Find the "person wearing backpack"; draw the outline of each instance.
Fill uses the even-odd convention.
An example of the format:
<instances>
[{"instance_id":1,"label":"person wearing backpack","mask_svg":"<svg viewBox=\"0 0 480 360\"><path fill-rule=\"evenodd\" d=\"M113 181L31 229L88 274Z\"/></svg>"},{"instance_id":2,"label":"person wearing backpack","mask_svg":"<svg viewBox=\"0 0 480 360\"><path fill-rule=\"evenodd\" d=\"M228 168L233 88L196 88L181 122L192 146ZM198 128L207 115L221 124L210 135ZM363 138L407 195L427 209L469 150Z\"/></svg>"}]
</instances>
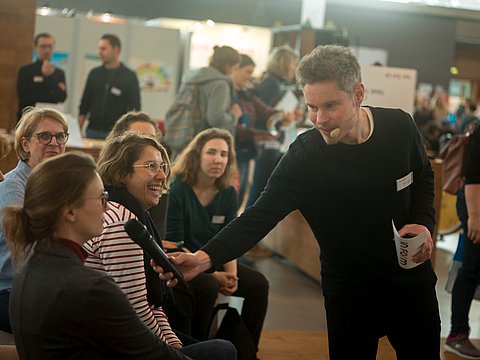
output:
<instances>
[{"instance_id":1,"label":"person wearing backpack","mask_svg":"<svg viewBox=\"0 0 480 360\"><path fill-rule=\"evenodd\" d=\"M209 66L194 70L186 74L174 103L165 116L165 142L173 151L173 158L192 140L194 136L203 130L211 127L224 128L234 136L237 123L242 113L239 105L235 103L235 94L230 76L234 68L238 67L240 60L239 52L228 46L215 46L209 62Z\"/></svg>"},{"instance_id":2,"label":"person wearing backpack","mask_svg":"<svg viewBox=\"0 0 480 360\"><path fill-rule=\"evenodd\" d=\"M480 127L478 127L472 135L469 152L465 166L465 186L460 189L457 194L457 211L462 224L463 231L466 236L466 240L464 244L464 259L456 279L452 292L451 315L451 329L445 345L445 350L467 358L480 359L480 351L469 341L469 321L468 317L471 305L477 286L480 281L480 162Z\"/></svg>"}]
</instances>

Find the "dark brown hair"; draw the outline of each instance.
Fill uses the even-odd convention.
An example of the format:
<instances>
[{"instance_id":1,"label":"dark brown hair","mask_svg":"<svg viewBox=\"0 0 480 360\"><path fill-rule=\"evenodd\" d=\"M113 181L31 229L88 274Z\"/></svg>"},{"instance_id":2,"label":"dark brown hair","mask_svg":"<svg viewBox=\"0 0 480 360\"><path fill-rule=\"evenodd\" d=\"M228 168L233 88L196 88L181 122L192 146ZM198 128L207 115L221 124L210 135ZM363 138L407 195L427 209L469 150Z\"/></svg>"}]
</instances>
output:
<instances>
[{"instance_id":1,"label":"dark brown hair","mask_svg":"<svg viewBox=\"0 0 480 360\"><path fill-rule=\"evenodd\" d=\"M107 40L110 44L112 47L116 47L121 48L121 44L120 40L117 35L111 34L105 34L100 38L103 40Z\"/></svg>"},{"instance_id":2,"label":"dark brown hair","mask_svg":"<svg viewBox=\"0 0 480 360\"><path fill-rule=\"evenodd\" d=\"M104 184L110 186L120 188L125 187L125 181L128 175L134 172L134 164L140 157L146 146L151 146L160 151L163 161L169 164L169 158L165 149L157 140L149 136L128 132L126 132L115 138L111 138L107 141L100 154L97 162L98 170ZM164 190L166 190L170 176L169 174L164 184Z\"/></svg>"},{"instance_id":3,"label":"dark brown hair","mask_svg":"<svg viewBox=\"0 0 480 360\"><path fill-rule=\"evenodd\" d=\"M236 50L229 46L214 46L213 50L214 50L213 54L210 58L209 65L215 68L221 72L225 74L228 66L233 66L240 63L240 55Z\"/></svg>"},{"instance_id":4,"label":"dark brown hair","mask_svg":"<svg viewBox=\"0 0 480 360\"><path fill-rule=\"evenodd\" d=\"M39 43L40 38L52 38L53 40L53 36L51 34L44 32L37 34L34 38L34 45L37 46L38 46L38 41Z\"/></svg>"},{"instance_id":5,"label":"dark brown hair","mask_svg":"<svg viewBox=\"0 0 480 360\"><path fill-rule=\"evenodd\" d=\"M138 122L143 122L152 124L155 129L157 135L157 140L161 141L158 137L159 137L159 130L158 125L155 121L151 119L149 115L143 112L138 112L130 111L121 116L116 122L113 127L106 140L108 141L111 138L117 137L129 130L130 124Z\"/></svg>"}]
</instances>

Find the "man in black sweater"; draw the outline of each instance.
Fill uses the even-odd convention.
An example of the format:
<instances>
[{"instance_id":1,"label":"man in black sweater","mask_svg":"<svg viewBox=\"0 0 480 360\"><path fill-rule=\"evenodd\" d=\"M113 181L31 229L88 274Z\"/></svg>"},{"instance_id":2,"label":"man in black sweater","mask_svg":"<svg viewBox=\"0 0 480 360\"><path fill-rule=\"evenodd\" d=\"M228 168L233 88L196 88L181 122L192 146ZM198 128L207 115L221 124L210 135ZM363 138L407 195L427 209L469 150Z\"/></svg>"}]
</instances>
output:
<instances>
[{"instance_id":1,"label":"man in black sweater","mask_svg":"<svg viewBox=\"0 0 480 360\"><path fill-rule=\"evenodd\" d=\"M19 105L17 113L17 121L21 117L23 109L28 106L35 106L37 102L54 103L64 102L67 96L65 76L63 71L50 62L51 56L53 52L55 43L53 36L47 33L40 33L34 39L34 49L37 55L37 60L33 63L28 65L22 66L19 70L17 78L17 93L19 101Z\"/></svg>"},{"instance_id":2,"label":"man in black sweater","mask_svg":"<svg viewBox=\"0 0 480 360\"><path fill-rule=\"evenodd\" d=\"M327 320L330 359L375 359L379 338L387 336L396 352L397 359L440 359L440 320L435 288L436 278L430 261L433 245L431 235L435 225L433 204L434 194L433 172L425 152L420 135L410 115L401 110L360 106L365 94L359 63L349 48L329 45L318 47L301 60L296 71L296 79L303 91L314 128L298 136L272 174L261 196L256 203L214 237L209 243L196 253L175 255L174 261L188 280L199 272L214 268L241 255L259 241L281 220L292 211L298 209L308 222L320 246L322 282ZM413 249L415 267L408 269L400 267L394 240L392 220L402 237L425 235L425 241L419 249ZM169 273L159 275L163 280L172 277Z\"/></svg>"},{"instance_id":3,"label":"man in black sweater","mask_svg":"<svg viewBox=\"0 0 480 360\"><path fill-rule=\"evenodd\" d=\"M105 139L115 123L122 115L129 111L139 111L141 106L140 103L140 93L138 80L136 74L125 66L120 60L121 43L119 39L116 35L106 34L102 36L98 46L99 55L103 62L102 66L97 67L91 70L88 76L79 108L79 124L81 131L88 116L88 125L86 131L87 138Z\"/></svg>"}]
</instances>

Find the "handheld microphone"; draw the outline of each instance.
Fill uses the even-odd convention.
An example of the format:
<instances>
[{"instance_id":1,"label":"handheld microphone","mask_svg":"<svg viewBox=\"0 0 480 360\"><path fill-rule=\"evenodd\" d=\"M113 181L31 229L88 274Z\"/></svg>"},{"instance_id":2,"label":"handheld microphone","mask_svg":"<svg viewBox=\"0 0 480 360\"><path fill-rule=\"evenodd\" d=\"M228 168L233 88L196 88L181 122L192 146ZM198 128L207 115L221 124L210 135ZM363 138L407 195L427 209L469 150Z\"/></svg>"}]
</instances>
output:
<instances>
[{"instance_id":1,"label":"handheld microphone","mask_svg":"<svg viewBox=\"0 0 480 360\"><path fill-rule=\"evenodd\" d=\"M152 237L145 226L136 219L129 219L124 226L125 230L132 240L140 246L157 264L163 268L164 272L170 272L181 282L186 283L181 272L178 269L170 260L164 251Z\"/></svg>"}]
</instances>

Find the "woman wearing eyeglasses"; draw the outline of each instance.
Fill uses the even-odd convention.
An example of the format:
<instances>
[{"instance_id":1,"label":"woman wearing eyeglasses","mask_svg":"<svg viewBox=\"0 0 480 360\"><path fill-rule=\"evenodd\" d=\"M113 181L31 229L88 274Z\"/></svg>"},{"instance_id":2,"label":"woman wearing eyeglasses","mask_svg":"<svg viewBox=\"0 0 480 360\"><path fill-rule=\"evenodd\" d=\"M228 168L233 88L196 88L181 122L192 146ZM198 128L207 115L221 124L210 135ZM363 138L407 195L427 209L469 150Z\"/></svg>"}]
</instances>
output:
<instances>
[{"instance_id":1,"label":"woman wearing eyeglasses","mask_svg":"<svg viewBox=\"0 0 480 360\"><path fill-rule=\"evenodd\" d=\"M161 342L138 318L125 296L111 278L103 273L85 268L83 264L86 255L81 246L88 239L102 233L103 213L108 207L106 194L92 158L86 154L68 153L44 162L34 169L26 184L24 206L13 205L6 207L3 222L6 236L18 271L13 282L10 311L15 343L20 359L187 359L187 357Z\"/></svg>"},{"instance_id":2,"label":"woman wearing eyeglasses","mask_svg":"<svg viewBox=\"0 0 480 360\"><path fill-rule=\"evenodd\" d=\"M161 305L174 301L172 292L158 276L150 265L150 259L137 244L132 241L124 229L125 222L131 219L137 219L146 226L151 236L161 245L161 240L157 230L147 210L156 205L168 184L170 168L168 157L164 148L152 137L127 132L120 136L109 139L100 153L97 166L99 173L110 196L109 207L105 214L102 234L86 242L84 246L88 254L86 261L88 267L107 272L126 295L138 316L143 322L159 339L176 348L182 348L182 343L171 328ZM213 341L188 346L182 349L188 355L196 359L230 359L235 352L230 343ZM205 351L204 346L213 346L212 351ZM199 345L203 350L199 351Z\"/></svg>"},{"instance_id":3,"label":"woman wearing eyeglasses","mask_svg":"<svg viewBox=\"0 0 480 360\"><path fill-rule=\"evenodd\" d=\"M68 126L63 114L53 109L47 108L32 108L25 111L17 126L14 148L19 159L17 166L5 175L4 181L0 183L0 210L9 205L16 204L23 204L27 179L32 169L46 159L65 152L65 145L68 139ZM12 266L10 253L8 250L3 230L0 226L0 330L11 333L8 311L10 292L14 271Z\"/></svg>"}]
</instances>

